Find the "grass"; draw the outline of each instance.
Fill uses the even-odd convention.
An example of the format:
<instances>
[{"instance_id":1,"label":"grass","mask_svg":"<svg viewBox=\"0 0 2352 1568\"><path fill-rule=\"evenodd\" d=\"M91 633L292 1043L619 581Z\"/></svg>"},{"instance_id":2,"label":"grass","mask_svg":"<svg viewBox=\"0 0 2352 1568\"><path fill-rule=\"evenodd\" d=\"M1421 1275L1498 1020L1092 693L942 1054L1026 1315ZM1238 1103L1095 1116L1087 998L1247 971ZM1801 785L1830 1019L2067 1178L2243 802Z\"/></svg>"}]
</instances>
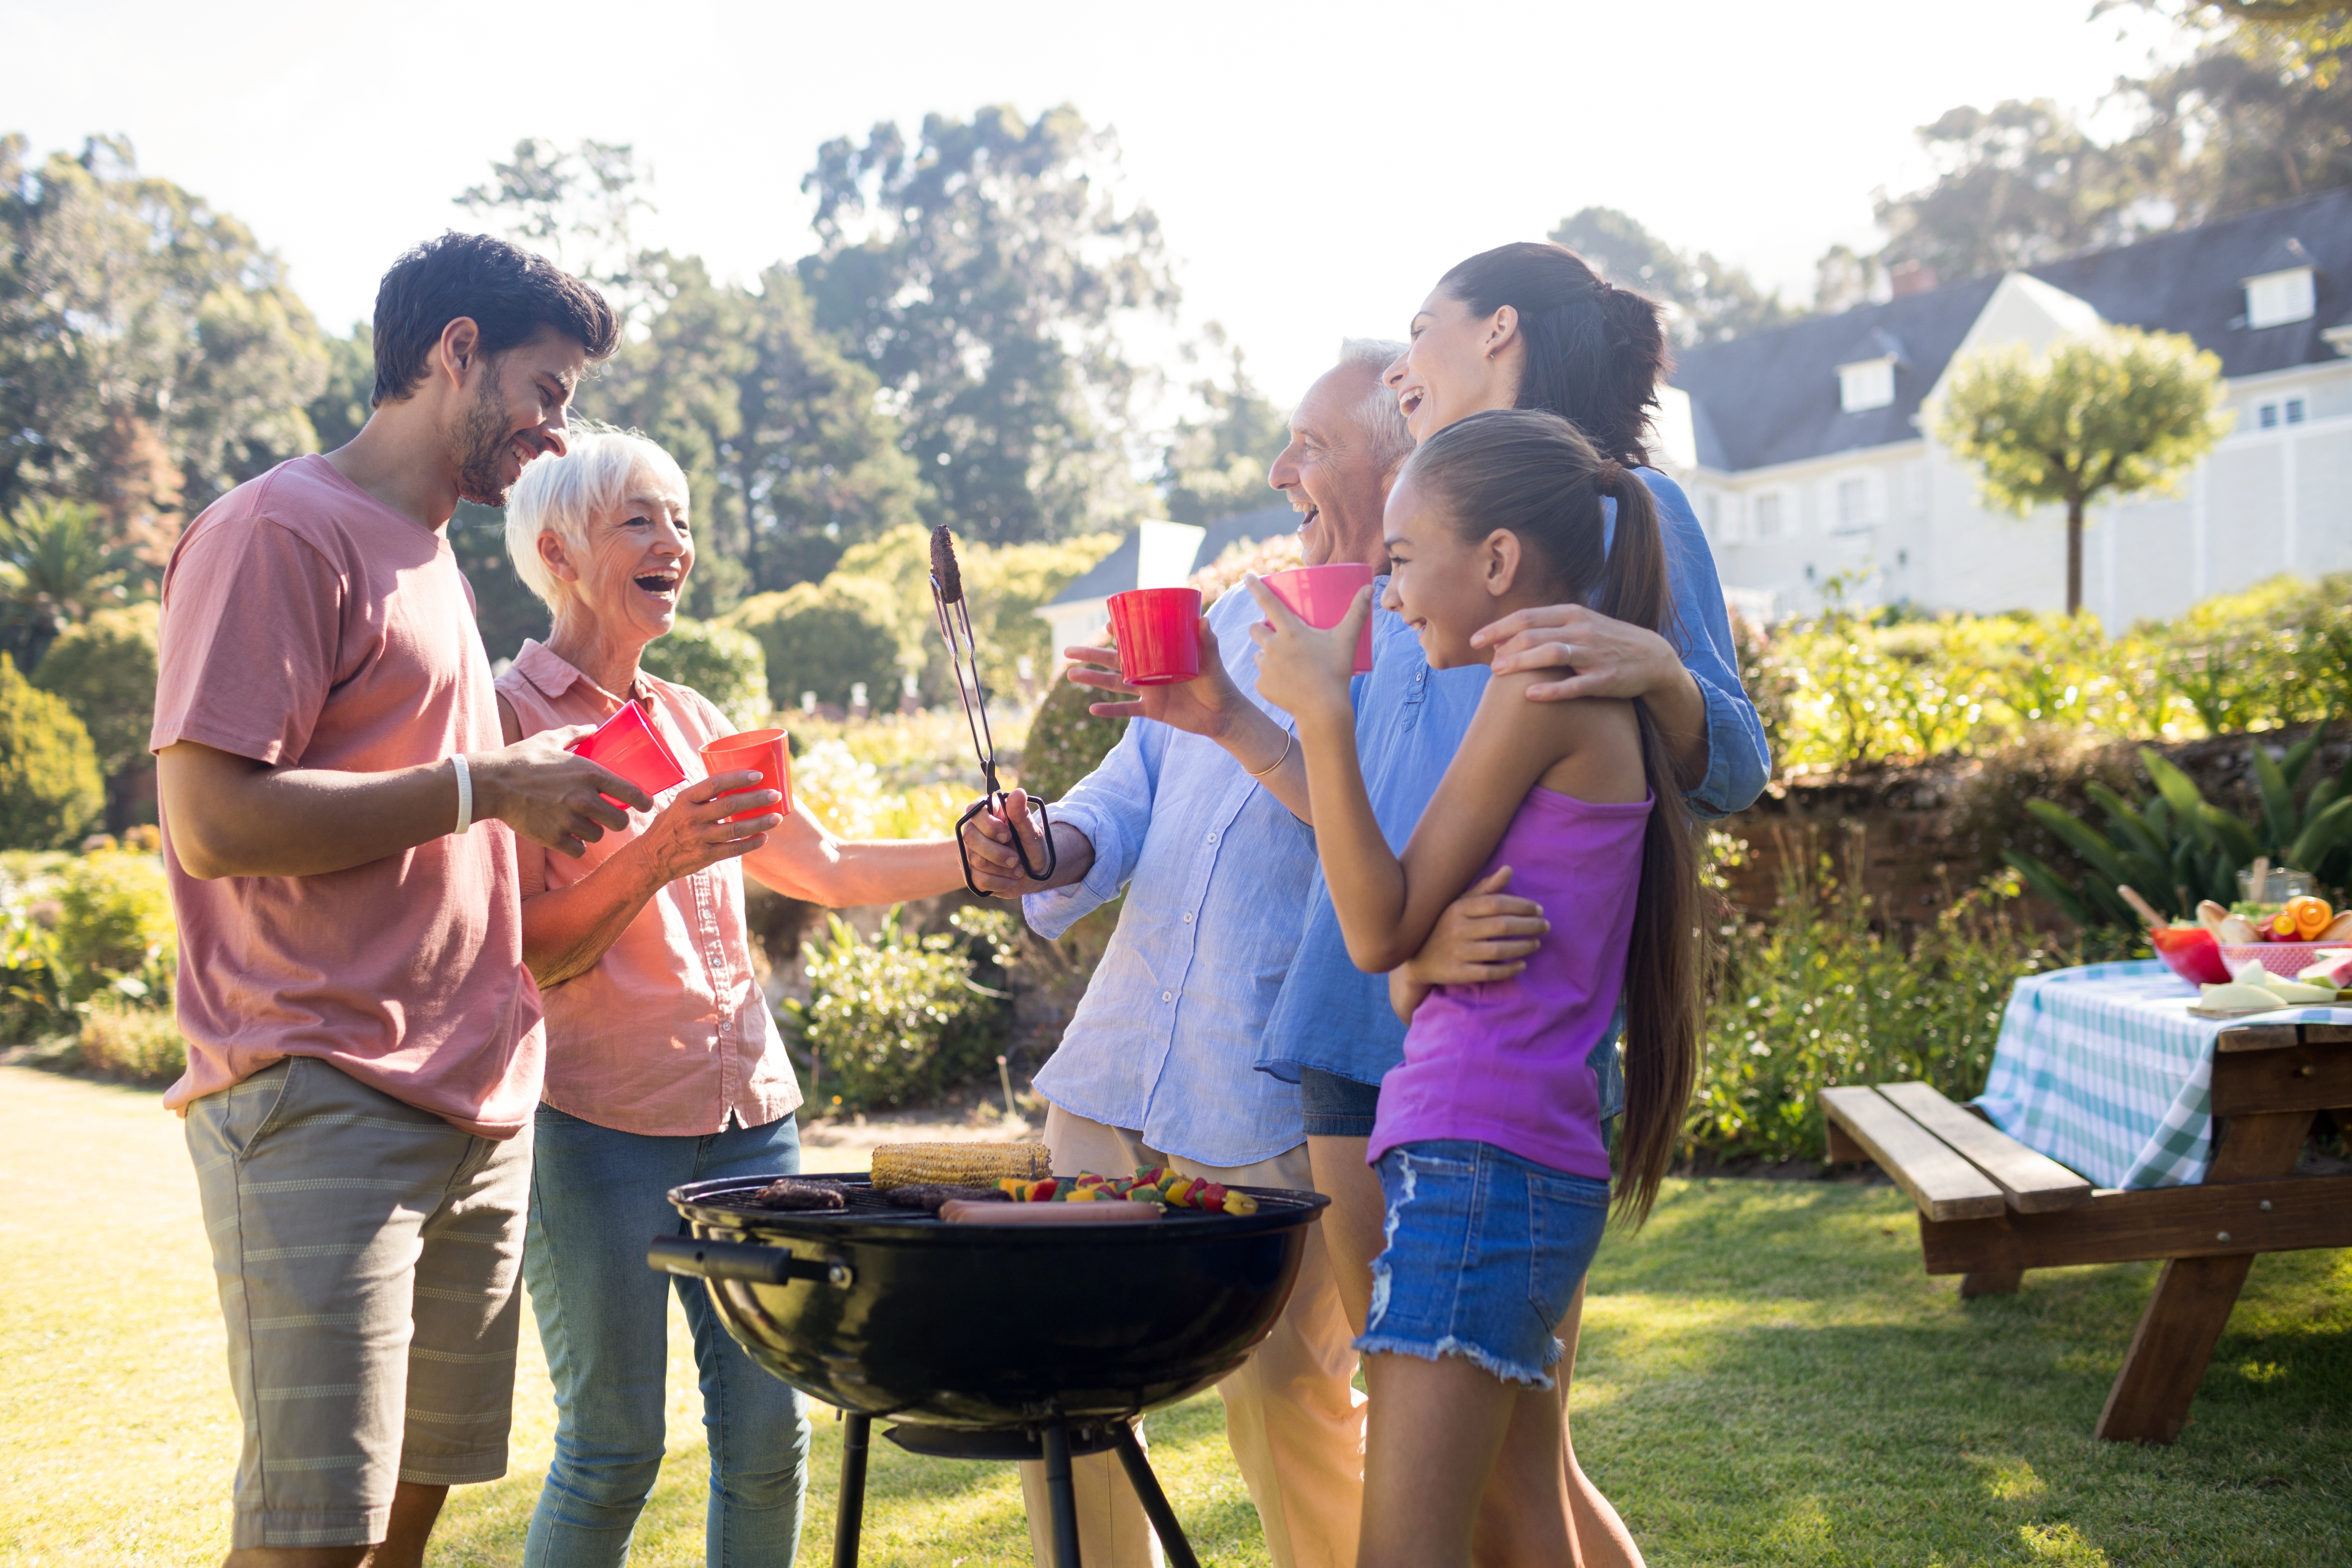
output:
<instances>
[{"instance_id":1,"label":"grass","mask_svg":"<svg viewBox=\"0 0 2352 1568\"><path fill-rule=\"evenodd\" d=\"M2345 1563L2352 1519L2352 1252L2261 1258L2181 1441L2168 1450L2096 1444L2088 1433L2155 1278L2152 1264L2032 1274L2021 1296L1961 1303L1950 1280L1924 1278L1907 1204L1889 1188L1717 1180L1673 1184L1645 1232L1608 1242L1596 1267L1575 1405L1579 1454L1660 1565L2323 1564ZM3 1564L179 1563L209 1561L223 1547L237 1425L222 1369L221 1331L179 1128L150 1092L0 1068L0 1549ZM1023 1565L1029 1558L1013 1468L916 1458L877 1441L867 1509L867 1564ZM1154 1460L1205 1562L1232 1568L1267 1561L1211 1394L1152 1418ZM513 1563L549 1450L551 1416L536 1340L526 1327L509 1477L454 1494L431 1561L439 1565ZM641 1524L634 1563L654 1568L700 1563L705 1458L688 1349L672 1315L669 1462ZM821 1412L803 1563L827 1563L840 1426Z\"/></svg>"}]
</instances>

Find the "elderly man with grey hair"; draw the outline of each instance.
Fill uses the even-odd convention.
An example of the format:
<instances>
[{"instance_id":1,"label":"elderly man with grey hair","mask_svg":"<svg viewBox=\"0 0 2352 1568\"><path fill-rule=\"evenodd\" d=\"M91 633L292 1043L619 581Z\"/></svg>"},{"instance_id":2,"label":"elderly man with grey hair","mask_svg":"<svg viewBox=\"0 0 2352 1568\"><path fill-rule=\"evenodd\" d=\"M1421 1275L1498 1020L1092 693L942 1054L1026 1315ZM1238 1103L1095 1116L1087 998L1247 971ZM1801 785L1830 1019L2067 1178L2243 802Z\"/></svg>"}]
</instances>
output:
<instances>
[{"instance_id":1,"label":"elderly man with grey hair","mask_svg":"<svg viewBox=\"0 0 2352 1568\"><path fill-rule=\"evenodd\" d=\"M1118 1173L1160 1163L1220 1183L1313 1188L1297 1087L1255 1069L1261 1033L1299 939L1316 865L1312 832L1275 793L1284 769L1303 775L1286 716L1255 698L1258 649L1246 630L1260 616L1247 595L1227 594L1202 618L1202 679L1132 693L1111 675L1080 666L1073 678L1127 700L1096 710L1164 721L1130 726L1105 763L1054 807L1058 870L1044 888L1021 877L1003 820L982 816L966 832L976 877L986 890L1020 897L1031 926L1050 938L1126 890L1120 922L1053 1058L1035 1082L1050 1106L1046 1131L1055 1173ZM1230 1441L1279 1568L1354 1564L1360 1508L1363 1420L1349 1319L1318 1226L1286 1312L1246 1363L1221 1383ZM1307 564L1356 562L1386 570L1382 514L1387 483L1412 447L1401 416L1380 375L1401 344L1354 340L1299 403L1269 479L1302 515L1298 531ZM1158 1556L1141 1508L1109 1454L1076 1460L1082 1556L1090 1568L1148 1563ZM1049 1562L1042 1465L1023 1473L1036 1555ZM1117 666L1110 649L1080 649L1088 663Z\"/></svg>"}]
</instances>

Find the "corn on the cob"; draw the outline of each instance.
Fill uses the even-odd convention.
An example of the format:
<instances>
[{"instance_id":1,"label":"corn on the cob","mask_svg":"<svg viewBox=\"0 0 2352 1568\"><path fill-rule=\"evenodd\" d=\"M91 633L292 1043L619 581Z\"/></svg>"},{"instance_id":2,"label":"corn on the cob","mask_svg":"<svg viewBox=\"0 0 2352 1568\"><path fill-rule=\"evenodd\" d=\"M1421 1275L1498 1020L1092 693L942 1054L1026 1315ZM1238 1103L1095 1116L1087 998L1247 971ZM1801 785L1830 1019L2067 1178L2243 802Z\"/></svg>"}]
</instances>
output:
<instances>
[{"instance_id":1,"label":"corn on the cob","mask_svg":"<svg viewBox=\"0 0 2352 1568\"><path fill-rule=\"evenodd\" d=\"M992 1187L1003 1176L1034 1180L1049 1174L1049 1153L1042 1145L970 1142L928 1142L878 1145L872 1152L871 1183L878 1190L920 1184Z\"/></svg>"}]
</instances>

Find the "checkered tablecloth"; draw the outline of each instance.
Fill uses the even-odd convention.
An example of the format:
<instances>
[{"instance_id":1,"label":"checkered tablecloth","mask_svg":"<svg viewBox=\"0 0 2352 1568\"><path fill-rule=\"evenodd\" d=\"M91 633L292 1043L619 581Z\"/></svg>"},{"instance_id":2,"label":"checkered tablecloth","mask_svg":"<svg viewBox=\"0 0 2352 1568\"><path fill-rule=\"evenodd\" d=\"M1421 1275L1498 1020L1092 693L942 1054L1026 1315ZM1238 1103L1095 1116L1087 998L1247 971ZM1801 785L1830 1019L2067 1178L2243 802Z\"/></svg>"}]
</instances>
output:
<instances>
[{"instance_id":1,"label":"checkered tablecloth","mask_svg":"<svg viewBox=\"0 0 2352 1568\"><path fill-rule=\"evenodd\" d=\"M2089 965L2030 976L2017 982L2007 1008L1986 1089L1976 1101L2004 1131L2103 1187L2140 1188L2194 1184L2203 1179L2210 1143L2210 1074L2215 1039L2234 1022L2189 1016L2196 990L2151 960ZM2352 1007L2284 1009L2251 1016L2245 1023L2352 1023Z\"/></svg>"}]
</instances>

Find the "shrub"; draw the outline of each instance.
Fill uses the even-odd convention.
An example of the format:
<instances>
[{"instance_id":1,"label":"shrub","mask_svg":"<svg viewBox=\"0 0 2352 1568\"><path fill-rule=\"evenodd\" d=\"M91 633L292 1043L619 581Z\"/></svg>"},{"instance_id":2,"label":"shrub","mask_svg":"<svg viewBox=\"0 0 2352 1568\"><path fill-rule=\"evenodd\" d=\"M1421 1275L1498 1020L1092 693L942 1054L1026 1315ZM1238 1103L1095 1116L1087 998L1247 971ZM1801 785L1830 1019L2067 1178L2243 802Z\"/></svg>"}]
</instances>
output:
<instances>
[{"instance_id":1,"label":"shrub","mask_svg":"<svg viewBox=\"0 0 2352 1568\"><path fill-rule=\"evenodd\" d=\"M51 852L0 851L0 1042L24 1041L50 1029L70 1016L70 1000L61 981L55 929L59 913L56 887L67 856Z\"/></svg>"},{"instance_id":2,"label":"shrub","mask_svg":"<svg viewBox=\"0 0 2352 1568\"><path fill-rule=\"evenodd\" d=\"M160 606L152 601L99 611L58 635L32 675L33 684L64 700L84 724L93 743L101 773L109 779L150 765L148 747L156 693Z\"/></svg>"},{"instance_id":3,"label":"shrub","mask_svg":"<svg viewBox=\"0 0 2352 1568\"><path fill-rule=\"evenodd\" d=\"M0 652L0 848L62 848L75 844L96 825L104 805L103 783L89 733L65 700L36 688L17 671L10 656Z\"/></svg>"},{"instance_id":4,"label":"shrub","mask_svg":"<svg viewBox=\"0 0 2352 1568\"><path fill-rule=\"evenodd\" d=\"M647 644L642 654L643 668L658 678L692 689L719 708L740 729L756 728L772 710L763 648L757 638L730 626L678 616L670 633Z\"/></svg>"},{"instance_id":5,"label":"shrub","mask_svg":"<svg viewBox=\"0 0 2352 1568\"><path fill-rule=\"evenodd\" d=\"M801 584L781 593L764 594L746 601L719 623L752 635L763 648L771 704L779 710L798 707L801 692L813 690L820 701L848 707L853 683L864 683L875 708L891 708L897 692L898 647L887 592L877 584L836 576L823 584Z\"/></svg>"},{"instance_id":6,"label":"shrub","mask_svg":"<svg viewBox=\"0 0 2352 1568\"><path fill-rule=\"evenodd\" d=\"M127 999L108 996L91 1002L83 1011L77 1044L80 1065L107 1075L137 1083L166 1085L178 1079L186 1068L186 1047L171 1012L138 1005Z\"/></svg>"},{"instance_id":7,"label":"shrub","mask_svg":"<svg viewBox=\"0 0 2352 1568\"><path fill-rule=\"evenodd\" d=\"M1087 708L1103 695L1064 676L1054 680L1033 720L1022 748L1020 780L1024 787L1050 801L1059 797L1099 765L1120 737L1128 721L1094 717Z\"/></svg>"},{"instance_id":8,"label":"shrub","mask_svg":"<svg viewBox=\"0 0 2352 1568\"><path fill-rule=\"evenodd\" d=\"M822 1105L832 1095L850 1108L889 1107L929 1097L992 1064L1005 1022L1007 994L974 979L975 960L961 939L943 934L921 936L904 926L902 907L893 907L872 941L864 940L838 915L828 915L828 938L802 948L812 997L784 1004L784 1021L812 1061L811 1103Z\"/></svg>"},{"instance_id":9,"label":"shrub","mask_svg":"<svg viewBox=\"0 0 2352 1568\"><path fill-rule=\"evenodd\" d=\"M151 855L108 850L81 857L69 864L60 879L57 934L58 964L63 983L76 999L110 989L123 995L167 1005L176 969L176 933L163 863Z\"/></svg>"},{"instance_id":10,"label":"shrub","mask_svg":"<svg viewBox=\"0 0 2352 1568\"><path fill-rule=\"evenodd\" d=\"M1819 853L1790 855L1775 910L1767 921L1727 931L1711 985L1705 1058L1685 1131L1691 1147L1710 1157L1822 1158L1825 1152L1816 1094L1823 1086L1913 1079L1927 1082L1958 1100L1981 1091L2012 981L2026 973L2142 951L2136 940L2093 932L2064 947L2021 925L2011 910L2020 889L2013 874L2003 873L1955 901L1909 950L1874 927L1873 901L1863 889L1859 867Z\"/></svg>"}]
</instances>

